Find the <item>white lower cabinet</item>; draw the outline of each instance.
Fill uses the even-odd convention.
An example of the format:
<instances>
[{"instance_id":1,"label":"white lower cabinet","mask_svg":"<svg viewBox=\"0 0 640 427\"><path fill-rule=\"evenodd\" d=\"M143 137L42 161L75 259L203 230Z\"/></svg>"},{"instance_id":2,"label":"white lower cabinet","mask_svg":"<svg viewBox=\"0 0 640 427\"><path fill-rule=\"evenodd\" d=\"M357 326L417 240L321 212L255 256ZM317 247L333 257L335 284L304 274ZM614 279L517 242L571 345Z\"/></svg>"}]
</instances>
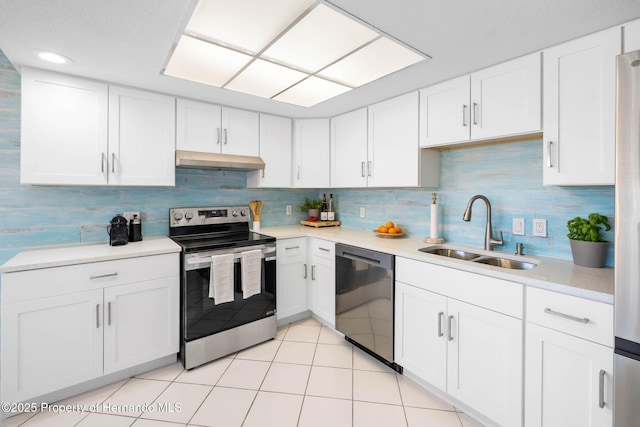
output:
<instances>
[{"instance_id":1,"label":"white lower cabinet","mask_svg":"<svg viewBox=\"0 0 640 427\"><path fill-rule=\"evenodd\" d=\"M310 253L309 257L310 273L309 277L310 305L312 312L330 326L334 328L335 322L335 243L315 238L310 238Z\"/></svg>"},{"instance_id":2,"label":"white lower cabinet","mask_svg":"<svg viewBox=\"0 0 640 427\"><path fill-rule=\"evenodd\" d=\"M308 303L307 280L308 275L307 256L307 237L277 240L276 245L277 267L276 275L277 279L276 298L278 320L283 319L300 314L308 310Z\"/></svg>"},{"instance_id":3,"label":"white lower cabinet","mask_svg":"<svg viewBox=\"0 0 640 427\"><path fill-rule=\"evenodd\" d=\"M501 307L516 306L515 315L522 309L522 285L502 280L397 257L396 262L395 353L395 359L404 369L436 387L499 425L508 426L522 426L523 364L523 322L521 318L499 312Z\"/></svg>"},{"instance_id":4,"label":"white lower cabinet","mask_svg":"<svg viewBox=\"0 0 640 427\"><path fill-rule=\"evenodd\" d=\"M178 254L161 255L8 273L2 276L1 360L2 372L1 396L3 402L18 402L34 399L106 375L177 353L179 349L179 265Z\"/></svg>"}]
</instances>

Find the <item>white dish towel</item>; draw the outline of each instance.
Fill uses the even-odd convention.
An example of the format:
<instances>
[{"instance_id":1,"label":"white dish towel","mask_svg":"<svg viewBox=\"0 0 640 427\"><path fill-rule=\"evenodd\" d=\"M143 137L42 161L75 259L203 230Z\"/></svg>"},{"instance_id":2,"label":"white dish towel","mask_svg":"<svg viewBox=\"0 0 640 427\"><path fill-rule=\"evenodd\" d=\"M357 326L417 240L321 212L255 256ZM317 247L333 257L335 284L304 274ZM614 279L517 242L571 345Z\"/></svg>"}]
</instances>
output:
<instances>
[{"instance_id":1,"label":"white dish towel","mask_svg":"<svg viewBox=\"0 0 640 427\"><path fill-rule=\"evenodd\" d=\"M257 294L261 294L261 267L262 251L258 249L256 250L246 251L241 253L241 266L242 282L243 298L245 299Z\"/></svg>"},{"instance_id":2,"label":"white dish towel","mask_svg":"<svg viewBox=\"0 0 640 427\"><path fill-rule=\"evenodd\" d=\"M214 299L215 306L216 305L229 302L234 300L234 254L226 254L222 255L215 255L211 257L210 279L209 292L209 297Z\"/></svg>"}]
</instances>

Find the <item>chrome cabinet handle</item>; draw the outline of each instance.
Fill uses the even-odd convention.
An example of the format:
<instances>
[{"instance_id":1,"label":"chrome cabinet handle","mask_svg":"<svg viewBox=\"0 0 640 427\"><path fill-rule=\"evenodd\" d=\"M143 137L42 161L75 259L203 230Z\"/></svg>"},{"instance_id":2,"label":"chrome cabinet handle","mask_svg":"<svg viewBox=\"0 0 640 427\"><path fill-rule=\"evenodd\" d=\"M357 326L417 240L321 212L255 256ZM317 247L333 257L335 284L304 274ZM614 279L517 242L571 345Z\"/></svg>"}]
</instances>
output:
<instances>
[{"instance_id":1,"label":"chrome cabinet handle","mask_svg":"<svg viewBox=\"0 0 640 427\"><path fill-rule=\"evenodd\" d=\"M299 249L301 247L299 246L294 246L290 247L286 247L285 250Z\"/></svg>"},{"instance_id":2,"label":"chrome cabinet handle","mask_svg":"<svg viewBox=\"0 0 640 427\"><path fill-rule=\"evenodd\" d=\"M112 159L111 172L114 173L115 173L115 153L112 153Z\"/></svg>"},{"instance_id":3,"label":"chrome cabinet handle","mask_svg":"<svg viewBox=\"0 0 640 427\"><path fill-rule=\"evenodd\" d=\"M224 145L227 145L228 139L227 133L227 129L225 127L224 132Z\"/></svg>"},{"instance_id":4,"label":"chrome cabinet handle","mask_svg":"<svg viewBox=\"0 0 640 427\"><path fill-rule=\"evenodd\" d=\"M552 162L552 147L553 141L549 140L548 142L547 159L547 166L548 168L552 168L553 167Z\"/></svg>"},{"instance_id":5,"label":"chrome cabinet handle","mask_svg":"<svg viewBox=\"0 0 640 427\"><path fill-rule=\"evenodd\" d=\"M111 325L111 302L108 302L108 320L107 324L110 325Z\"/></svg>"},{"instance_id":6,"label":"chrome cabinet handle","mask_svg":"<svg viewBox=\"0 0 640 427\"><path fill-rule=\"evenodd\" d=\"M105 171L105 164L106 156L104 152L102 152L101 159L101 173L104 173Z\"/></svg>"},{"instance_id":7,"label":"chrome cabinet handle","mask_svg":"<svg viewBox=\"0 0 640 427\"><path fill-rule=\"evenodd\" d=\"M330 249L325 248L321 247L319 247L319 251L320 250L327 252L330 252Z\"/></svg>"},{"instance_id":8,"label":"chrome cabinet handle","mask_svg":"<svg viewBox=\"0 0 640 427\"><path fill-rule=\"evenodd\" d=\"M442 330L442 321L444 316L444 312L439 312L438 315L438 337L442 337L444 334Z\"/></svg>"},{"instance_id":9,"label":"chrome cabinet handle","mask_svg":"<svg viewBox=\"0 0 640 427\"><path fill-rule=\"evenodd\" d=\"M372 163L371 161L367 161L367 176L371 177L371 169Z\"/></svg>"},{"instance_id":10,"label":"chrome cabinet handle","mask_svg":"<svg viewBox=\"0 0 640 427\"><path fill-rule=\"evenodd\" d=\"M363 160L361 163L361 177L365 177L365 163Z\"/></svg>"},{"instance_id":11,"label":"chrome cabinet handle","mask_svg":"<svg viewBox=\"0 0 640 427\"><path fill-rule=\"evenodd\" d=\"M473 125L478 125L477 118L477 108L478 104L474 102L473 104L472 102L472 119Z\"/></svg>"},{"instance_id":12,"label":"chrome cabinet handle","mask_svg":"<svg viewBox=\"0 0 640 427\"><path fill-rule=\"evenodd\" d=\"M90 276L90 280L93 280L102 278L113 277L118 276L118 273L116 272L112 273L109 273L107 274Z\"/></svg>"},{"instance_id":13,"label":"chrome cabinet handle","mask_svg":"<svg viewBox=\"0 0 640 427\"><path fill-rule=\"evenodd\" d=\"M450 315L448 318L448 341L453 341L452 328L452 323L454 316Z\"/></svg>"},{"instance_id":14,"label":"chrome cabinet handle","mask_svg":"<svg viewBox=\"0 0 640 427\"><path fill-rule=\"evenodd\" d=\"M462 126L466 127L467 126L466 119L466 113L467 105L463 104L462 107Z\"/></svg>"},{"instance_id":15,"label":"chrome cabinet handle","mask_svg":"<svg viewBox=\"0 0 640 427\"><path fill-rule=\"evenodd\" d=\"M98 328L100 327L99 318L99 304L96 304L96 328Z\"/></svg>"},{"instance_id":16,"label":"chrome cabinet handle","mask_svg":"<svg viewBox=\"0 0 640 427\"><path fill-rule=\"evenodd\" d=\"M311 279L312 281L315 280L315 265L312 265L311 268Z\"/></svg>"},{"instance_id":17,"label":"chrome cabinet handle","mask_svg":"<svg viewBox=\"0 0 640 427\"><path fill-rule=\"evenodd\" d=\"M545 308L544 312L548 314L564 318L570 320L585 324L589 323L590 320L587 318L581 318L563 313L555 311L549 308Z\"/></svg>"},{"instance_id":18,"label":"chrome cabinet handle","mask_svg":"<svg viewBox=\"0 0 640 427\"><path fill-rule=\"evenodd\" d=\"M297 179L300 180L300 166L297 166Z\"/></svg>"},{"instance_id":19,"label":"chrome cabinet handle","mask_svg":"<svg viewBox=\"0 0 640 427\"><path fill-rule=\"evenodd\" d=\"M217 140L218 141L215 143L219 145L221 141L220 142L221 137L220 128L217 128Z\"/></svg>"},{"instance_id":20,"label":"chrome cabinet handle","mask_svg":"<svg viewBox=\"0 0 640 427\"><path fill-rule=\"evenodd\" d=\"M307 270L307 265L305 262L304 267L304 277L302 278L307 279L308 275Z\"/></svg>"},{"instance_id":21,"label":"chrome cabinet handle","mask_svg":"<svg viewBox=\"0 0 640 427\"><path fill-rule=\"evenodd\" d=\"M604 408L606 403L604 399L604 381L606 373L604 370L600 370L599 373L599 408Z\"/></svg>"}]
</instances>

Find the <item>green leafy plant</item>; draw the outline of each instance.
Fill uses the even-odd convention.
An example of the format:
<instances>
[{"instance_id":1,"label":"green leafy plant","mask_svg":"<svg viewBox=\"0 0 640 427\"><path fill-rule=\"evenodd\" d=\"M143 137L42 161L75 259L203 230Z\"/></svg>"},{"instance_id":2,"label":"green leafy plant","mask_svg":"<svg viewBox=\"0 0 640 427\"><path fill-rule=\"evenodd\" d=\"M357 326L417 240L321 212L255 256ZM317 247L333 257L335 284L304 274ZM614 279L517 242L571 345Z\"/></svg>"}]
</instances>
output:
<instances>
[{"instance_id":1,"label":"green leafy plant","mask_svg":"<svg viewBox=\"0 0 640 427\"><path fill-rule=\"evenodd\" d=\"M301 212L308 212L310 208L311 209L320 209L322 205L322 200L318 199L308 199L306 196L303 205L299 205L299 208Z\"/></svg>"},{"instance_id":2,"label":"green leafy plant","mask_svg":"<svg viewBox=\"0 0 640 427\"><path fill-rule=\"evenodd\" d=\"M601 232L601 225L604 226L604 231L609 231L611 227L608 222L608 218L597 213L591 213L587 219L576 217L567 222L567 227L570 232L566 235L569 239L592 242L603 242L605 241Z\"/></svg>"}]
</instances>

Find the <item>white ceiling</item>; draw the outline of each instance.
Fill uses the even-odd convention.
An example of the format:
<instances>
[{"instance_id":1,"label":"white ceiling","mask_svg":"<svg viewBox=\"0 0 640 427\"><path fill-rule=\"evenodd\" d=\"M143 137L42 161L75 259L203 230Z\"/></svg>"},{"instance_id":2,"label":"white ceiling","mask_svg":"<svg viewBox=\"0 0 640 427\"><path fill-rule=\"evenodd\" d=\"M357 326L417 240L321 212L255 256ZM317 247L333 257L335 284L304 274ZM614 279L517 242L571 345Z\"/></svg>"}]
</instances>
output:
<instances>
[{"instance_id":1,"label":"white ceiling","mask_svg":"<svg viewBox=\"0 0 640 427\"><path fill-rule=\"evenodd\" d=\"M305 108L162 75L161 72L195 5L197 0L0 0L0 48L16 67L28 65L211 102L292 117L329 117L548 47L593 32L640 18L640 0L329 0L333 4L433 58L312 107ZM71 65L46 64L36 56L38 50L51 50L73 59Z\"/></svg>"}]
</instances>

